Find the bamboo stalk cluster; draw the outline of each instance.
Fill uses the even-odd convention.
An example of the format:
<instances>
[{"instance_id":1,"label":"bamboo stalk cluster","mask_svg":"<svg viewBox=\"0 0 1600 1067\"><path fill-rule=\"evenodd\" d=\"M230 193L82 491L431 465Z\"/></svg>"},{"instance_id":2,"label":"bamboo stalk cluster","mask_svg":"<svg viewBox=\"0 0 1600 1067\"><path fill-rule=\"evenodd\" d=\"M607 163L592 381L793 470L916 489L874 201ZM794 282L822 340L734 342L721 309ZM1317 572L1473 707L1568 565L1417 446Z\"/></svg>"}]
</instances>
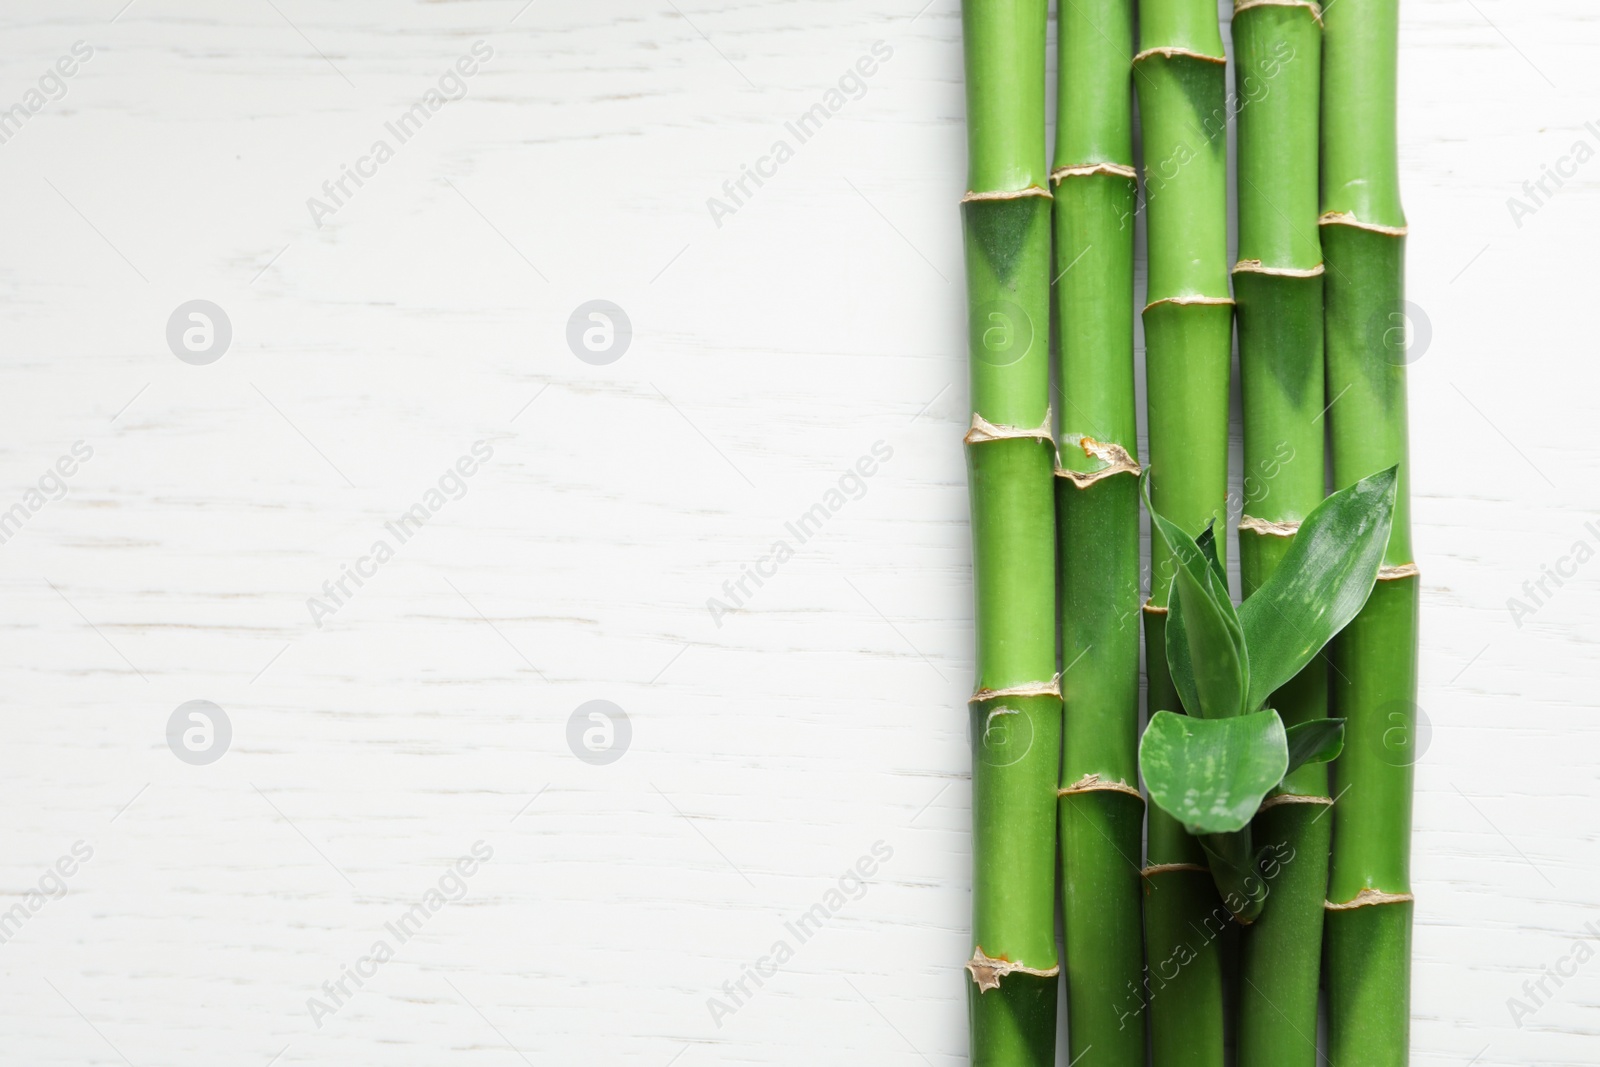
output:
<instances>
[{"instance_id":1,"label":"bamboo stalk cluster","mask_svg":"<svg viewBox=\"0 0 1600 1067\"><path fill-rule=\"evenodd\" d=\"M1235 0L1231 77L1215 0L1059 0L1055 150L1045 167L1047 0L963 0L970 181L962 205L968 287L972 420L967 434L977 631L973 701L973 950L966 964L973 1065L1099 1067L1394 1067L1408 1063L1411 890L1408 878L1418 580L1409 538L1404 361L1395 326L1403 304L1403 220L1394 134L1398 0ZM1236 541L1244 597L1267 584L1326 495L1398 465L1399 491L1376 584L1354 621L1267 702L1290 733L1344 719L1344 750L1333 763L1294 763L1239 833L1198 835L1140 791L1140 636L1148 713L1186 710L1166 645L1178 561L1167 538L1151 537L1148 597L1141 602L1140 476L1154 511L1211 552L1218 572L1227 553L1229 392L1235 327L1243 402L1243 500ZM1237 257L1229 256L1227 129L1237 129ZM1146 450L1139 460L1135 310L1143 322ZM1135 236L1147 232L1146 292L1135 297ZM1318 1051L1318 1004L1325 994L1328 1042ZM1064 979L1067 1020L1058 1036L1057 985ZM1059 345L1052 386L1052 313Z\"/></svg>"}]
</instances>

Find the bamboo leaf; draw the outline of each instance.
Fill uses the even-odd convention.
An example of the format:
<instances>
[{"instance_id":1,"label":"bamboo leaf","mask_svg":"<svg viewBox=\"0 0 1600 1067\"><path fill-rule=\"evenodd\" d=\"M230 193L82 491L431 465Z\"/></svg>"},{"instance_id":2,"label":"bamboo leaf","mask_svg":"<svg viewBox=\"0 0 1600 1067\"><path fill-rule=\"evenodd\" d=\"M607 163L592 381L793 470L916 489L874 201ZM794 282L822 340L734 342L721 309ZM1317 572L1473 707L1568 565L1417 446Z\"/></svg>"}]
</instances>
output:
<instances>
[{"instance_id":1,"label":"bamboo leaf","mask_svg":"<svg viewBox=\"0 0 1600 1067\"><path fill-rule=\"evenodd\" d=\"M1242 629L1220 572L1192 537L1151 509L1152 523L1169 548L1177 564L1167 623L1166 647L1169 670L1188 713L1211 719L1235 715L1243 711L1249 671ZM1172 626L1174 608L1179 616L1178 626Z\"/></svg>"},{"instance_id":2,"label":"bamboo leaf","mask_svg":"<svg viewBox=\"0 0 1600 1067\"><path fill-rule=\"evenodd\" d=\"M1152 716L1140 744L1140 767L1152 800L1184 825L1189 834L1228 833L1247 826L1267 792L1280 782L1289 765L1285 730L1276 712L1268 710L1221 719L1205 719L1161 711Z\"/></svg>"},{"instance_id":3,"label":"bamboo leaf","mask_svg":"<svg viewBox=\"0 0 1600 1067\"><path fill-rule=\"evenodd\" d=\"M1175 593L1169 598L1168 611L1165 626L1165 648L1168 672L1184 709L1192 714L1200 715L1200 702L1196 686L1181 598Z\"/></svg>"},{"instance_id":4,"label":"bamboo leaf","mask_svg":"<svg viewBox=\"0 0 1600 1067\"><path fill-rule=\"evenodd\" d=\"M1339 756L1343 747L1345 718L1325 718L1304 722L1287 728L1286 733L1289 765L1286 774L1291 773L1304 764L1330 762Z\"/></svg>"},{"instance_id":5,"label":"bamboo leaf","mask_svg":"<svg viewBox=\"0 0 1600 1067\"><path fill-rule=\"evenodd\" d=\"M1248 650L1236 609L1232 603L1226 579L1219 567L1209 568L1206 575L1207 588L1211 599L1221 610L1222 621L1235 648L1240 666L1241 680L1237 714L1251 709L1244 705L1250 671L1248 659Z\"/></svg>"},{"instance_id":6,"label":"bamboo leaf","mask_svg":"<svg viewBox=\"0 0 1600 1067\"><path fill-rule=\"evenodd\" d=\"M1186 668L1192 675L1196 706L1186 708L1192 714L1210 718L1220 718L1239 714L1243 709L1247 680L1240 629L1231 602L1224 596L1218 598L1213 580L1197 581L1189 568L1180 568L1173 590L1173 601L1179 603L1183 618L1181 635L1187 646ZM1167 640L1170 661L1173 638L1169 633ZM1209 571L1201 572L1209 579Z\"/></svg>"},{"instance_id":7,"label":"bamboo leaf","mask_svg":"<svg viewBox=\"0 0 1600 1067\"><path fill-rule=\"evenodd\" d=\"M1185 709L1194 714L1201 714L1180 596L1173 596L1169 602L1165 633L1166 648L1169 673ZM1215 524L1213 520L1196 540L1196 545L1207 560L1214 576L1225 585L1225 574L1216 551L1215 536Z\"/></svg>"},{"instance_id":8,"label":"bamboo leaf","mask_svg":"<svg viewBox=\"0 0 1600 1067\"><path fill-rule=\"evenodd\" d=\"M1260 707L1273 692L1290 680L1359 612L1371 592L1389 537L1396 493L1397 467L1392 467L1329 496L1304 520L1288 552L1265 583L1239 607L1238 616L1250 662L1247 708Z\"/></svg>"},{"instance_id":9,"label":"bamboo leaf","mask_svg":"<svg viewBox=\"0 0 1600 1067\"><path fill-rule=\"evenodd\" d=\"M1214 518L1196 540L1196 545L1207 560L1213 573L1221 580L1223 588L1226 588L1226 572L1220 561L1216 544L1215 527Z\"/></svg>"}]
</instances>

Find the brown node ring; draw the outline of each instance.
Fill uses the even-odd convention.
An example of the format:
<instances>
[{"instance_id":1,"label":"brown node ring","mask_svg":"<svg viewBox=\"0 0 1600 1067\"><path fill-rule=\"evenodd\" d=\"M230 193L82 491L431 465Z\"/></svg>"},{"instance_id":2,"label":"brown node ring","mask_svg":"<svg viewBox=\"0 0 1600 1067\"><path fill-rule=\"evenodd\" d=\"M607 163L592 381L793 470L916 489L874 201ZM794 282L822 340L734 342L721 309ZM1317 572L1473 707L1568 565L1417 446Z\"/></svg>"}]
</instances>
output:
<instances>
[{"instance_id":1,"label":"brown node ring","mask_svg":"<svg viewBox=\"0 0 1600 1067\"><path fill-rule=\"evenodd\" d=\"M1015 972L1045 978L1058 977L1060 970L1059 965L1046 969L1031 968L1023 964L987 956L978 945L971 959L964 964L981 994L990 990L999 988L1002 978Z\"/></svg>"},{"instance_id":2,"label":"brown node ring","mask_svg":"<svg viewBox=\"0 0 1600 1067\"><path fill-rule=\"evenodd\" d=\"M1325 911L1342 911L1353 910L1361 907L1414 902L1414 896L1409 893L1389 893L1368 887L1364 889L1353 899L1344 903L1325 902Z\"/></svg>"}]
</instances>

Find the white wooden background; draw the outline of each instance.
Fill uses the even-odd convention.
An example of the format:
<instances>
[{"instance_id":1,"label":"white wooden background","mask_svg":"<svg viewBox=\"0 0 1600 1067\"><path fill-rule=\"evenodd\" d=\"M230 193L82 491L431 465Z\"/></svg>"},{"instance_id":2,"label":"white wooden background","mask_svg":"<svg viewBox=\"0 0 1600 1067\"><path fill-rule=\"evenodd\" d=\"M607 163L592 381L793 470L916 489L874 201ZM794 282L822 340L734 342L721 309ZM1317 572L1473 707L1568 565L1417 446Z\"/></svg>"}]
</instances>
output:
<instances>
[{"instance_id":1,"label":"white wooden background","mask_svg":"<svg viewBox=\"0 0 1600 1067\"><path fill-rule=\"evenodd\" d=\"M956 201L964 181L957 0L378 1L12 0L0 9L0 108L19 102L78 40L94 54L0 149L0 511L12 507L80 439L94 454L0 549L5 719L0 752L0 907L26 911L0 948L0 1063L24 1065L801 1064L963 1062L969 799L963 703L971 682L962 281ZM1433 731L1417 774L1415 1062L1420 1065L1592 1064L1600 1060L1600 962L1586 962L1518 1026L1507 1003L1600 926L1596 697L1600 563L1588 563L1519 627L1506 602L1581 541L1600 548L1594 271L1600 162L1589 162L1519 228L1505 200L1583 139L1600 147L1600 22L1581 0L1405 0L1400 148L1411 228L1409 291L1432 333L1412 373L1417 539L1425 593L1421 702ZM305 205L479 39L494 51L466 88L319 229ZM880 39L894 49L865 89L719 227L705 206ZM320 629L305 606L479 440L494 457ZM893 458L737 612L715 622L705 607L879 440ZM493 858L330 1019L306 1006L480 840ZM593 367L567 348L567 317L596 297L624 307L635 332L622 359ZM168 315L198 297L225 309L234 340L219 362L193 367L168 350ZM181 762L165 740L174 708L213 700L232 722L231 748L208 767ZM626 709L633 738L620 760L595 767L568 749L568 717L596 698ZM782 938L797 951L736 1014L714 1020L706 1002ZM827 903L839 877L880 840L894 851L853 899ZM79 840L92 852L55 898L27 897ZM803 945L783 924L820 901L837 914Z\"/></svg>"}]
</instances>

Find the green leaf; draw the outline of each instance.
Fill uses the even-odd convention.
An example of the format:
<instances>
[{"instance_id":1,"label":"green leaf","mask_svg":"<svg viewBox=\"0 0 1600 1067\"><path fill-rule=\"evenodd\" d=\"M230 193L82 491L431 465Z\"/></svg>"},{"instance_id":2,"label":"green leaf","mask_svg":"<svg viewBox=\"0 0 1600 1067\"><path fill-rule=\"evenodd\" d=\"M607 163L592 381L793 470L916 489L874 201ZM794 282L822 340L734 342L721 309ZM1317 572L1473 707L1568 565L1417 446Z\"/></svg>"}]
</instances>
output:
<instances>
[{"instance_id":1,"label":"green leaf","mask_svg":"<svg viewBox=\"0 0 1600 1067\"><path fill-rule=\"evenodd\" d=\"M1190 834L1229 833L1247 826L1267 793L1282 780L1289 762L1284 728L1276 712L1268 710L1228 718L1204 719L1160 710L1151 718L1140 744L1140 767L1152 800L1184 825Z\"/></svg>"},{"instance_id":2,"label":"green leaf","mask_svg":"<svg viewBox=\"0 0 1600 1067\"><path fill-rule=\"evenodd\" d=\"M1202 714L1200 702L1196 687L1186 628L1183 617L1181 596L1174 595L1169 600L1165 631L1165 641L1168 671L1185 709L1194 714ZM1196 540L1196 546L1207 560L1212 575L1226 588L1225 572L1217 555L1215 537L1215 524L1214 519Z\"/></svg>"},{"instance_id":3,"label":"green leaf","mask_svg":"<svg viewBox=\"0 0 1600 1067\"><path fill-rule=\"evenodd\" d=\"M1167 622L1166 647L1169 672L1189 714L1210 718L1228 717L1243 712L1249 671L1242 630L1219 567L1214 568L1208 556L1187 533L1151 509L1152 524L1167 545L1177 563ZM1178 616L1178 624L1173 626L1174 611Z\"/></svg>"},{"instance_id":4,"label":"green leaf","mask_svg":"<svg viewBox=\"0 0 1600 1067\"><path fill-rule=\"evenodd\" d=\"M1196 545L1207 560L1213 573L1220 579L1222 586L1226 588L1226 571L1220 561L1216 544L1215 527L1214 519L1207 524L1205 529L1196 540Z\"/></svg>"},{"instance_id":5,"label":"green leaf","mask_svg":"<svg viewBox=\"0 0 1600 1067\"><path fill-rule=\"evenodd\" d=\"M1286 774L1291 773L1306 763L1329 763L1339 756L1343 747L1345 718L1323 718L1300 723L1286 729L1289 765Z\"/></svg>"},{"instance_id":6,"label":"green leaf","mask_svg":"<svg viewBox=\"0 0 1600 1067\"><path fill-rule=\"evenodd\" d=\"M1209 569L1206 576L1208 592L1211 598L1222 610L1222 620L1237 651L1243 677L1237 714L1249 710L1243 703L1249 676L1248 648L1245 642L1241 624L1230 596L1226 579L1219 569Z\"/></svg>"},{"instance_id":7,"label":"green leaf","mask_svg":"<svg viewBox=\"0 0 1600 1067\"><path fill-rule=\"evenodd\" d=\"M1396 492L1397 468L1392 467L1329 496L1303 521L1292 545L1270 577L1240 606L1238 617L1251 664L1246 707L1259 708L1273 692L1290 680L1360 611L1372 589L1389 538Z\"/></svg>"},{"instance_id":8,"label":"green leaf","mask_svg":"<svg viewBox=\"0 0 1600 1067\"><path fill-rule=\"evenodd\" d=\"M1188 708L1190 713L1209 718L1227 717L1242 712L1247 683L1247 669L1244 659L1244 646L1233 606L1225 594L1218 597L1214 578L1206 568L1198 581L1190 567L1180 567L1173 587L1172 602L1179 603L1183 618L1180 635L1187 645L1187 669L1191 672L1198 706ZM1167 639L1169 650L1173 642L1170 634Z\"/></svg>"},{"instance_id":9,"label":"green leaf","mask_svg":"<svg viewBox=\"0 0 1600 1067\"><path fill-rule=\"evenodd\" d=\"M1184 708L1190 714L1201 715L1201 706L1195 680L1181 598L1175 591L1170 597L1164 629L1165 637L1166 664L1169 675Z\"/></svg>"},{"instance_id":10,"label":"green leaf","mask_svg":"<svg viewBox=\"0 0 1600 1067\"><path fill-rule=\"evenodd\" d=\"M1180 589L1175 589L1169 601L1165 630L1165 643L1168 672L1185 709L1190 713L1206 717L1222 717L1243 712L1244 685L1241 681L1237 691L1237 699L1231 695L1235 690L1227 689L1220 698L1221 704L1203 703L1199 693L1193 664L1194 659L1183 611L1183 597ZM1215 605L1226 605L1220 613L1222 624L1228 635L1231 648L1238 650L1241 670L1248 674L1248 665L1244 650L1242 633L1225 591L1218 588L1219 582L1214 572L1207 577L1207 597Z\"/></svg>"}]
</instances>

